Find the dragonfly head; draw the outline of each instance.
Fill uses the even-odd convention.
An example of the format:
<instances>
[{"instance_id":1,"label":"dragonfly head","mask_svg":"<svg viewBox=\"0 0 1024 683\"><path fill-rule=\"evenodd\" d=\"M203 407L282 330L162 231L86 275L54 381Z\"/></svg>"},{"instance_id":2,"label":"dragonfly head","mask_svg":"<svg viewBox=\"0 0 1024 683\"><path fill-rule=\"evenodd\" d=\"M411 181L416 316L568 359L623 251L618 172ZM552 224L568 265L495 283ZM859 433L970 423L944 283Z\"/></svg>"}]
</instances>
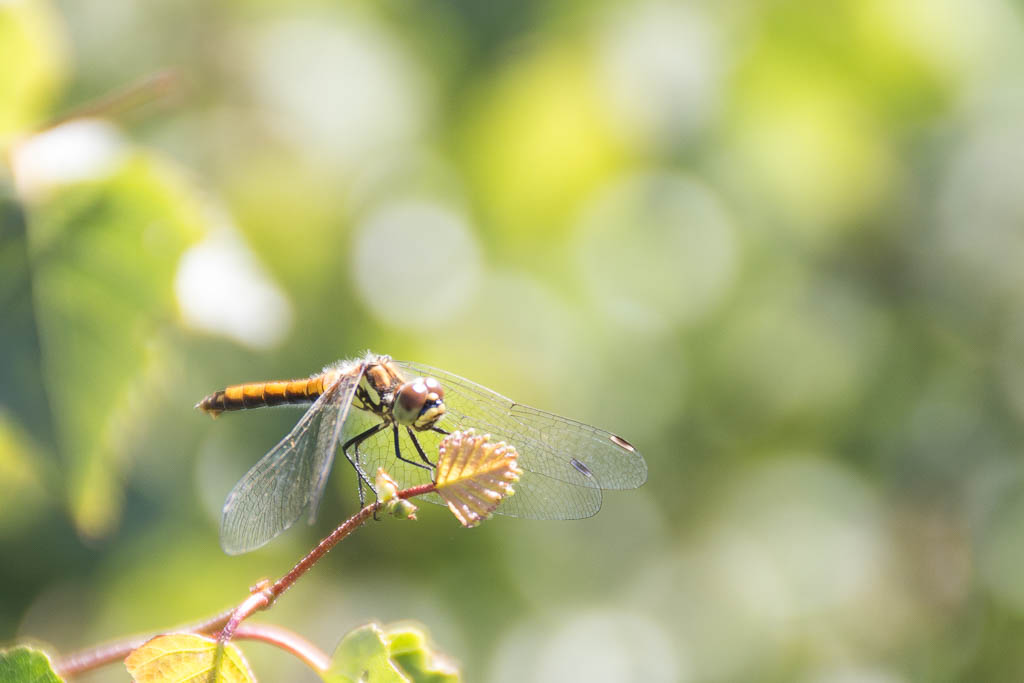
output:
<instances>
[{"instance_id":1,"label":"dragonfly head","mask_svg":"<svg viewBox=\"0 0 1024 683\"><path fill-rule=\"evenodd\" d=\"M431 428L444 414L446 409L443 402L444 392L439 382L433 378L418 378L399 386L395 393L395 398L393 406L393 414L395 419L399 424L411 426L415 429L422 430Z\"/></svg>"}]
</instances>

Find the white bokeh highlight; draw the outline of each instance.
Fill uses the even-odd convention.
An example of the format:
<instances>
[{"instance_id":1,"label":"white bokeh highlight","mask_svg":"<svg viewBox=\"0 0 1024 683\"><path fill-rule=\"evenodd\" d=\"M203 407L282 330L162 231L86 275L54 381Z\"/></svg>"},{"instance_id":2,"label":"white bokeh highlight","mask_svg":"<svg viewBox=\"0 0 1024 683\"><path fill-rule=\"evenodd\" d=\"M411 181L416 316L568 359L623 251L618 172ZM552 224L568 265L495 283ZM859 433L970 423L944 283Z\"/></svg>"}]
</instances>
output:
<instances>
[{"instance_id":1,"label":"white bokeh highlight","mask_svg":"<svg viewBox=\"0 0 1024 683\"><path fill-rule=\"evenodd\" d=\"M183 320L190 328L230 338L241 345L260 350L270 349L278 345L290 331L293 319L291 304L258 262L255 256L233 230L221 228L183 254L175 279L175 291Z\"/></svg>"},{"instance_id":2,"label":"white bokeh highlight","mask_svg":"<svg viewBox=\"0 0 1024 683\"><path fill-rule=\"evenodd\" d=\"M638 613L607 607L582 612L552 624L548 619L522 623L507 631L492 661L491 673L487 680L493 683L511 683L515 681L534 681L538 683L562 683L566 681L587 681L593 683L617 683L623 681L647 681L651 683L678 683L692 679L688 666L686 645L671 637L661 624L647 616Z\"/></svg>"},{"instance_id":3,"label":"white bokeh highlight","mask_svg":"<svg viewBox=\"0 0 1024 683\"><path fill-rule=\"evenodd\" d=\"M648 173L628 177L610 187L587 207L577 229L575 252L582 281L596 306L619 325L641 332L661 331L676 325L693 323L715 308L734 281L739 261L739 245L732 218L714 192L706 185L685 175L662 173Z\"/></svg>"},{"instance_id":4,"label":"white bokeh highlight","mask_svg":"<svg viewBox=\"0 0 1024 683\"><path fill-rule=\"evenodd\" d=\"M64 185L82 181L102 179L115 171L127 153L127 146L119 131L112 125L104 121L91 119L77 119L18 142L11 150L10 160L17 190L22 197L31 200L39 198L49 191Z\"/></svg>"},{"instance_id":5,"label":"white bokeh highlight","mask_svg":"<svg viewBox=\"0 0 1024 683\"><path fill-rule=\"evenodd\" d=\"M997 295L1018 292L1024 284L1024 206L1024 193L1020 189L1021 170L1024 166L1024 126L1017 121L997 126L986 119L986 125L973 133L954 155L947 170L939 197L938 214L938 245L944 258L934 266L934 277L944 280L957 280L970 288Z\"/></svg>"},{"instance_id":6,"label":"white bokeh highlight","mask_svg":"<svg viewBox=\"0 0 1024 683\"><path fill-rule=\"evenodd\" d=\"M432 327L449 320L471 303L477 290L482 268L480 249L464 215L454 208L430 201L404 200L384 205L366 217L356 229L352 269L357 293L365 307L381 322L395 327L413 329Z\"/></svg>"},{"instance_id":7,"label":"white bokeh highlight","mask_svg":"<svg viewBox=\"0 0 1024 683\"><path fill-rule=\"evenodd\" d=\"M424 76L399 42L380 26L363 19L329 14L324 16L293 19L270 25L251 41L251 79L258 96L266 107L271 123L282 137L293 142L314 158L327 160L349 169L356 169L376 152L413 142L424 126L424 118L428 109Z\"/></svg>"},{"instance_id":8,"label":"white bokeh highlight","mask_svg":"<svg viewBox=\"0 0 1024 683\"><path fill-rule=\"evenodd\" d=\"M724 59L713 23L692 7L660 1L625 6L610 14L599 38L597 62L600 76L611 110L622 120L622 129L634 135L639 132L652 144L672 144L699 131L716 111L720 98L721 75L724 69Z\"/></svg>"},{"instance_id":9,"label":"white bokeh highlight","mask_svg":"<svg viewBox=\"0 0 1024 683\"><path fill-rule=\"evenodd\" d=\"M791 456L771 461L745 475L722 498L722 503L709 532L708 560L731 597L731 608L740 618L770 631L796 619L817 618L855 609L868 596L884 572L888 557L882 513L875 495L865 483L834 461L806 456Z\"/></svg>"}]
</instances>

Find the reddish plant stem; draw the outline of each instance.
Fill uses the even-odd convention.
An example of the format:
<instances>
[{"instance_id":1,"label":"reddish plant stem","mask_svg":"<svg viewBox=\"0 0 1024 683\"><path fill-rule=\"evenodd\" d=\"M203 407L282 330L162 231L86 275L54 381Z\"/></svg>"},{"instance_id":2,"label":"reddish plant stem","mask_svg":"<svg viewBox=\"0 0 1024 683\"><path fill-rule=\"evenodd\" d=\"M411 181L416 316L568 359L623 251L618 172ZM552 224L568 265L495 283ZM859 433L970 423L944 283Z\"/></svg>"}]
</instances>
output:
<instances>
[{"instance_id":1,"label":"reddish plant stem","mask_svg":"<svg viewBox=\"0 0 1024 683\"><path fill-rule=\"evenodd\" d=\"M313 644L292 631L270 624L249 624L239 624L233 636L238 639L259 640L276 646L293 654L311 668L319 672L325 672L330 665L330 659L328 655Z\"/></svg>"},{"instance_id":2,"label":"reddish plant stem","mask_svg":"<svg viewBox=\"0 0 1024 683\"><path fill-rule=\"evenodd\" d=\"M381 507L378 502L364 507L329 534L285 575L272 584L260 586L237 607L199 622L181 628L135 636L78 652L59 659L55 667L58 674L65 678L123 659L134 650L156 635L173 632L188 632L211 635L219 630L218 641L224 645L234 636L249 637L280 645L289 639L282 637L278 639L269 631L256 629L260 636L248 636L253 630L242 626L242 622L256 612L267 608L309 570L339 542L368 520ZM291 643L302 641L306 645L293 647L281 645L315 667L317 648L291 633ZM406 499L434 491L437 485L429 483L399 491L396 497ZM278 635L285 633L283 629L277 629ZM314 658L306 661L306 654Z\"/></svg>"},{"instance_id":3,"label":"reddish plant stem","mask_svg":"<svg viewBox=\"0 0 1024 683\"><path fill-rule=\"evenodd\" d=\"M378 501L364 507L324 538L286 574L271 585L255 592L238 607L224 626L218 638L220 643L225 644L230 641L234 633L242 622L254 613L267 608L320 560L328 552L338 543L366 522L381 507ZM436 488L434 482L398 491L397 498L406 499L431 492Z\"/></svg>"},{"instance_id":4,"label":"reddish plant stem","mask_svg":"<svg viewBox=\"0 0 1024 683\"><path fill-rule=\"evenodd\" d=\"M326 537L288 572L270 587L271 601L277 598L288 589L317 562L339 542L364 523L379 507L379 503L374 503L363 508ZM433 482L399 491L396 496L401 499L406 499L434 491L436 486Z\"/></svg>"},{"instance_id":5,"label":"reddish plant stem","mask_svg":"<svg viewBox=\"0 0 1024 683\"><path fill-rule=\"evenodd\" d=\"M253 593L234 610L218 635L218 642L227 643L242 622L254 613L267 607L273 602L273 597L267 587Z\"/></svg>"}]
</instances>

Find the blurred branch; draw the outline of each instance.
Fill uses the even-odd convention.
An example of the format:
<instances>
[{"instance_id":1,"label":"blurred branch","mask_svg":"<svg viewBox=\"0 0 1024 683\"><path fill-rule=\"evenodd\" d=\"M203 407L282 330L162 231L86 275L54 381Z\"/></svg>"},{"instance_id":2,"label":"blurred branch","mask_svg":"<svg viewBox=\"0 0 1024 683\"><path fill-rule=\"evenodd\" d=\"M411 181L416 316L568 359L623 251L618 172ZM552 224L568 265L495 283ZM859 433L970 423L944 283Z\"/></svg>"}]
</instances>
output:
<instances>
[{"instance_id":1,"label":"blurred branch","mask_svg":"<svg viewBox=\"0 0 1024 683\"><path fill-rule=\"evenodd\" d=\"M123 659L134 650L157 635L170 632L189 632L201 634L211 634L224 626L237 608L233 608L198 622L172 629L145 633L85 649L60 658L54 664L55 671L64 679Z\"/></svg>"},{"instance_id":2,"label":"blurred branch","mask_svg":"<svg viewBox=\"0 0 1024 683\"><path fill-rule=\"evenodd\" d=\"M291 653L300 659L311 668L319 672L326 671L331 663L328 655L313 644L292 631L272 624L243 624L238 627L235 633L235 638L262 641L276 646Z\"/></svg>"},{"instance_id":3,"label":"blurred branch","mask_svg":"<svg viewBox=\"0 0 1024 683\"><path fill-rule=\"evenodd\" d=\"M163 100L180 91L182 80L180 71L174 68L167 68L148 75L138 80L85 103L79 105L39 126L36 132L47 130L74 119L89 117L98 117L111 118L149 104Z\"/></svg>"},{"instance_id":4,"label":"blurred branch","mask_svg":"<svg viewBox=\"0 0 1024 683\"><path fill-rule=\"evenodd\" d=\"M268 608L280 595L286 591L338 543L366 522L380 507L379 501L365 506L326 537L285 575L271 585L263 584L257 586L252 595L241 604L224 626L219 637L220 642L225 643L230 641L237 627L247 618L256 612ZM396 497L403 500L433 491L436 487L434 483L430 483L399 491Z\"/></svg>"},{"instance_id":5,"label":"blurred branch","mask_svg":"<svg viewBox=\"0 0 1024 683\"><path fill-rule=\"evenodd\" d=\"M291 631L271 625L243 625L243 621L256 612L269 608L279 596L286 591L338 543L371 518L382 507L378 501L362 508L322 540L285 575L272 584L267 580L254 587L250 596L234 608L184 627L134 636L77 652L57 660L55 668L60 677L67 678L121 660L149 640L162 633L181 632L211 635L219 630L218 642L223 646L234 637L258 640L272 644L290 652L318 671L325 671L328 665L328 657L314 645ZM433 491L436 487L432 482L397 492L397 498L404 500ZM218 655L224 650L220 647Z\"/></svg>"}]
</instances>

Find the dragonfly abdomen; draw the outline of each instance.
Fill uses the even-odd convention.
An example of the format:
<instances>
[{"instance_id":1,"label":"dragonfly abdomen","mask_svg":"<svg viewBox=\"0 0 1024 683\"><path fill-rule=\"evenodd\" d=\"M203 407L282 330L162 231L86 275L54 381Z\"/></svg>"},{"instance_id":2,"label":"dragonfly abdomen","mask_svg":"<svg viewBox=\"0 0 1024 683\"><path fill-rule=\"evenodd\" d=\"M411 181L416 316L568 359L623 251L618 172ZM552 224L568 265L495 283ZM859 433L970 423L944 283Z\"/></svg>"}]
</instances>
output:
<instances>
[{"instance_id":1,"label":"dragonfly abdomen","mask_svg":"<svg viewBox=\"0 0 1024 683\"><path fill-rule=\"evenodd\" d=\"M314 402L324 391L325 374L314 377L294 380L249 383L230 386L207 396L196 407L214 417L223 412L286 404L302 404Z\"/></svg>"}]
</instances>

